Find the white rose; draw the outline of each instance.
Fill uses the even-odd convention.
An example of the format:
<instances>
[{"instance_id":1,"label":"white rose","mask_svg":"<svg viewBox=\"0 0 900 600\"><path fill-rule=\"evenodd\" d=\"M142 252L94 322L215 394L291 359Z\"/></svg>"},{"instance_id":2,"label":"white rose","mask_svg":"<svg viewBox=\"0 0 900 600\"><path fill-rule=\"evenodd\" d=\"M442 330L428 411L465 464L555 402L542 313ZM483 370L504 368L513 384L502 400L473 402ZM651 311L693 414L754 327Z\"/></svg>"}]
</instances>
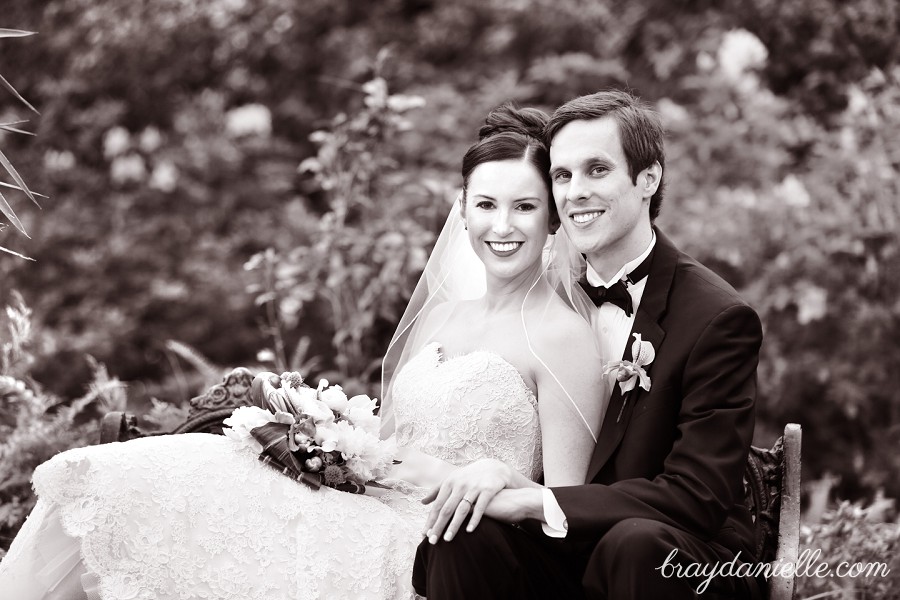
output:
<instances>
[{"instance_id":1,"label":"white rose","mask_svg":"<svg viewBox=\"0 0 900 600\"><path fill-rule=\"evenodd\" d=\"M377 435L380 428L380 419L377 415L373 414L377 407L376 401L365 395L359 395L351 398L348 402L348 407L344 413L353 425L362 429L369 433Z\"/></svg>"},{"instance_id":2,"label":"white rose","mask_svg":"<svg viewBox=\"0 0 900 600\"><path fill-rule=\"evenodd\" d=\"M222 429L225 435L240 445L251 449L258 453L262 451L262 446L252 437L251 430L271 422L275 422L275 416L270 411L254 406L243 406L236 409L230 417L226 418L222 423L228 427Z\"/></svg>"},{"instance_id":3,"label":"white rose","mask_svg":"<svg viewBox=\"0 0 900 600\"><path fill-rule=\"evenodd\" d=\"M317 399L317 391L310 388L302 388L298 390L290 388L288 394L292 405L294 409L311 417L317 425L323 423L330 423L334 421L334 414L330 408L323 402Z\"/></svg>"},{"instance_id":4,"label":"white rose","mask_svg":"<svg viewBox=\"0 0 900 600\"><path fill-rule=\"evenodd\" d=\"M341 386L336 385L322 391L319 396L320 400L326 404L330 409L339 413L343 414L349 405L349 402L347 397L342 390Z\"/></svg>"},{"instance_id":5,"label":"white rose","mask_svg":"<svg viewBox=\"0 0 900 600\"><path fill-rule=\"evenodd\" d=\"M315 435L316 444L325 452L330 452L335 450L339 441L339 433L328 426L324 426L317 427Z\"/></svg>"}]
</instances>

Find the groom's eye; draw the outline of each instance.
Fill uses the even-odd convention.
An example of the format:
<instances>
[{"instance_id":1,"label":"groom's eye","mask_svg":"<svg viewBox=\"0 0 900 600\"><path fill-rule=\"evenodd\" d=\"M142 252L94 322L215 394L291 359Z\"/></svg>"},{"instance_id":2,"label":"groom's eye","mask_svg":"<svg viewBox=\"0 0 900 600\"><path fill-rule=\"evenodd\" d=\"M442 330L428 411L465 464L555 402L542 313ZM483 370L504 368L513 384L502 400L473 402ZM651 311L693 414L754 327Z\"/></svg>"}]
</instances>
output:
<instances>
[{"instance_id":1,"label":"groom's eye","mask_svg":"<svg viewBox=\"0 0 900 600\"><path fill-rule=\"evenodd\" d=\"M563 171L559 171L553 175L553 181L559 183L563 183L569 180L571 176L571 174L567 172Z\"/></svg>"}]
</instances>

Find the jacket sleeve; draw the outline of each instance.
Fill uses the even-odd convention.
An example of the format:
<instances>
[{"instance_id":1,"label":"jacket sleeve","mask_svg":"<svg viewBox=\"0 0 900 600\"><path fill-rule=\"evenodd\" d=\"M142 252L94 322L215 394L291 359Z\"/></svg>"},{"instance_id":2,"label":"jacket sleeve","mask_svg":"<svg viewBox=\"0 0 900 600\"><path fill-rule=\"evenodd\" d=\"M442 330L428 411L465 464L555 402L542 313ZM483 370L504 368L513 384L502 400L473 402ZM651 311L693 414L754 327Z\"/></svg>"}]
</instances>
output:
<instances>
[{"instance_id":1,"label":"jacket sleeve","mask_svg":"<svg viewBox=\"0 0 900 600\"><path fill-rule=\"evenodd\" d=\"M703 538L709 539L719 530L742 491L742 476L753 432L756 389L756 371L762 338L761 324L755 312L746 305L731 305L713 318L702 332L688 355L681 383L682 402L677 417L677 434L671 450L665 460L662 473L652 479L626 479L609 485L593 484L556 488L552 490L567 518L569 538L575 540L599 539L609 528L626 518L643 518L655 520L689 531Z\"/></svg>"}]
</instances>

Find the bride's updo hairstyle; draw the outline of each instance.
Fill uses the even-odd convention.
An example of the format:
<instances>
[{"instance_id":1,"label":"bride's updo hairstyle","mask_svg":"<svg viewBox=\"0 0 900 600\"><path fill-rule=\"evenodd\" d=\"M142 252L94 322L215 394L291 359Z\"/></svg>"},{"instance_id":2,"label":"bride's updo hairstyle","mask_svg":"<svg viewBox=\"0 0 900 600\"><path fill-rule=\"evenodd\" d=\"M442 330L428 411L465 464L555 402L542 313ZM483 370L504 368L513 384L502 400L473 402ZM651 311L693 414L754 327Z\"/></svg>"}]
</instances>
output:
<instances>
[{"instance_id":1,"label":"bride's updo hairstyle","mask_svg":"<svg viewBox=\"0 0 900 600\"><path fill-rule=\"evenodd\" d=\"M463 187L462 204L464 210L469 179L476 166L489 162L508 160L527 160L535 169L547 187L551 227L552 232L560 225L556 207L552 194L552 185L549 173L550 169L550 158L548 149L543 140L543 130L550 117L542 111L534 108L518 108L512 103L506 103L493 110L486 118L484 123L479 130L479 141L472 145L465 154L462 164Z\"/></svg>"}]
</instances>

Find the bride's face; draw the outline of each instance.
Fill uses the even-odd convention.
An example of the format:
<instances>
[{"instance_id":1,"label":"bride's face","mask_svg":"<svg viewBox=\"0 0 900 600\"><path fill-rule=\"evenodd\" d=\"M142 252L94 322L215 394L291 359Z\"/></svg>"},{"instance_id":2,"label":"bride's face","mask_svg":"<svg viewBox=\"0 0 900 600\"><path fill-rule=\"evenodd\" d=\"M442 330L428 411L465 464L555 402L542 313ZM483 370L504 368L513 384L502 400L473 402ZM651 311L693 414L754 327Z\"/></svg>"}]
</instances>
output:
<instances>
[{"instance_id":1,"label":"bride's face","mask_svg":"<svg viewBox=\"0 0 900 600\"><path fill-rule=\"evenodd\" d=\"M470 241L476 253L485 266L488 275L504 279L514 278L532 269L540 263L544 244L550 231L550 194L543 179L527 160L503 160L481 163L471 173L468 180L464 212Z\"/></svg>"}]
</instances>

